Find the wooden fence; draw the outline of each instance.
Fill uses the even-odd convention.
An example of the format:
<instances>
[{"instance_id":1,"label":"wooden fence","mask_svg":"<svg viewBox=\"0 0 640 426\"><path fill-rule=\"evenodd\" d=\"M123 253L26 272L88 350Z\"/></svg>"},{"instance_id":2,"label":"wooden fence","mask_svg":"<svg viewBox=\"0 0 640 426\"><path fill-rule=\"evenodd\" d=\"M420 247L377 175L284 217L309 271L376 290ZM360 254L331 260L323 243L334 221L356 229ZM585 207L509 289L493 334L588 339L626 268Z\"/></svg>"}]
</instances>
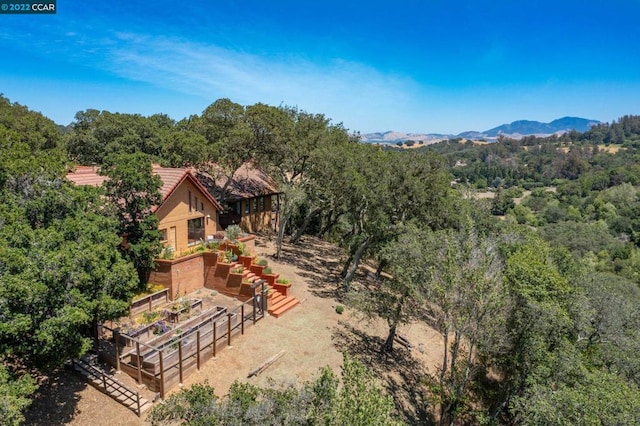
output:
<instances>
[{"instance_id":1,"label":"wooden fence","mask_svg":"<svg viewBox=\"0 0 640 426\"><path fill-rule=\"evenodd\" d=\"M169 302L169 289L163 289L163 290L156 292L137 300L133 301L130 306L129 310L130 318L141 313L153 310L154 307L166 304Z\"/></svg>"},{"instance_id":2,"label":"wooden fence","mask_svg":"<svg viewBox=\"0 0 640 426\"><path fill-rule=\"evenodd\" d=\"M71 366L88 379L88 383L120 402L127 407L131 409L140 417L142 413L142 406L148 402L139 396L138 392L130 389L114 379L101 370L81 360L77 360L71 359Z\"/></svg>"},{"instance_id":3,"label":"wooden fence","mask_svg":"<svg viewBox=\"0 0 640 426\"><path fill-rule=\"evenodd\" d=\"M172 330L150 341L146 342L122 334L103 325L102 328L111 331L114 344L115 354L101 354L103 358L109 362L118 370L124 371L141 383L147 385L149 389L158 392L163 399L166 392L174 386L183 382L186 377L200 369L205 362L216 356L217 352L227 346L231 346L232 340L235 336L244 334L245 328L254 324L265 316L266 308L266 290L263 286L262 291L233 310L218 307L202 313L194 319L180 325L179 329Z\"/></svg>"}]
</instances>

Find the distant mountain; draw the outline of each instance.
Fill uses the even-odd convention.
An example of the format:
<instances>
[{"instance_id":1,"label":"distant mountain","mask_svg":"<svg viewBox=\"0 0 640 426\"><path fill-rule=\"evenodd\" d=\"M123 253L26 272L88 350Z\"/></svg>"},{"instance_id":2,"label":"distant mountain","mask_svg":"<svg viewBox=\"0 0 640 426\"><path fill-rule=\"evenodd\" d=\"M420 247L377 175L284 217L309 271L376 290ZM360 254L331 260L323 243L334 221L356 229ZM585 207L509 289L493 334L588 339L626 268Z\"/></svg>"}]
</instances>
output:
<instances>
[{"instance_id":1,"label":"distant mountain","mask_svg":"<svg viewBox=\"0 0 640 426\"><path fill-rule=\"evenodd\" d=\"M600 121L574 117L564 117L548 123L544 123L536 121L521 120L499 126L481 133L488 137L497 137L501 135L508 136L546 135L561 133L573 130L580 132L588 131L592 126L600 123Z\"/></svg>"},{"instance_id":2,"label":"distant mountain","mask_svg":"<svg viewBox=\"0 0 640 426\"><path fill-rule=\"evenodd\" d=\"M476 131L469 131L461 133L457 135L445 134L423 133L407 133L391 131L365 134L361 135L361 141L368 143L393 144L400 142L412 140L417 142L422 141L426 144L436 143L442 140L456 137L475 140L484 139L489 141L495 140L500 136L510 137L516 139L531 135L542 136L549 136L553 134L561 134L573 130L580 132L588 131L592 126L600 123L600 121L574 117L564 117L548 123L544 123L537 121L521 120L499 126L482 132Z\"/></svg>"},{"instance_id":3,"label":"distant mountain","mask_svg":"<svg viewBox=\"0 0 640 426\"><path fill-rule=\"evenodd\" d=\"M390 131L380 132L364 134L361 135L361 141L367 143L390 144L394 144L401 141L410 141L408 140L419 142L421 141L425 144L429 144L438 142L442 140L454 137L454 135L434 134L409 133Z\"/></svg>"}]
</instances>

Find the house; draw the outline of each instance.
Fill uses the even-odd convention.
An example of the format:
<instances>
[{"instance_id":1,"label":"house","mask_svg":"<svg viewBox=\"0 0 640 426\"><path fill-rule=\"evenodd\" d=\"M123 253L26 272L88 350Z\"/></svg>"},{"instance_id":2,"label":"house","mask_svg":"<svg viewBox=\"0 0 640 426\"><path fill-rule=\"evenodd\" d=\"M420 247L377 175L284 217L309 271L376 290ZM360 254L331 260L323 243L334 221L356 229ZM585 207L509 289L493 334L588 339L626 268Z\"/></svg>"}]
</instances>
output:
<instances>
[{"instance_id":1,"label":"house","mask_svg":"<svg viewBox=\"0 0 640 426\"><path fill-rule=\"evenodd\" d=\"M212 174L201 171L195 173L202 184L219 200L223 200L224 212L219 215L219 223L223 229L232 224L239 224L244 231L252 233L257 232L266 232L277 229L279 217L279 201L280 192L275 181L263 171L251 163L245 163L235 172L224 193L221 192L226 183L226 178L216 171L218 169L216 165L209 166Z\"/></svg>"},{"instance_id":2,"label":"house","mask_svg":"<svg viewBox=\"0 0 640 426\"><path fill-rule=\"evenodd\" d=\"M162 241L166 247L171 247L175 253L182 254L202 241L212 239L221 228L219 224L219 215L223 210L219 203L195 176L192 170L179 168L165 168L154 164L153 172L159 176L162 182L160 190L163 200L161 204L153 209L158 218ZM97 169L91 166L77 166L74 171L67 174L67 179L78 185L100 186L108 177L99 175Z\"/></svg>"}]
</instances>

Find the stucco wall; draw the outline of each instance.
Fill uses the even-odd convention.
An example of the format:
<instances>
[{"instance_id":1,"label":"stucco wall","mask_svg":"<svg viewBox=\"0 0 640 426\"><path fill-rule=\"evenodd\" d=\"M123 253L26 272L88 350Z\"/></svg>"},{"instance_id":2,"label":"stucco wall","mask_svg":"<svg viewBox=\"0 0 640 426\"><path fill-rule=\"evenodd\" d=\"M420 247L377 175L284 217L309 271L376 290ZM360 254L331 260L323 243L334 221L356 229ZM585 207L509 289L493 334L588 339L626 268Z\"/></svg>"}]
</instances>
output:
<instances>
[{"instance_id":1,"label":"stucco wall","mask_svg":"<svg viewBox=\"0 0 640 426\"><path fill-rule=\"evenodd\" d=\"M205 228L204 238L206 242L207 237L213 235L219 230L218 221L218 212L215 207L201 192L191 181L185 179L164 202L156 213L159 220L159 230L166 230L167 238L164 244L173 246L175 251L178 255L188 250L188 220L203 217ZM189 192L191 192L192 209L189 212ZM196 197L197 199L197 210L195 205ZM171 230L175 227L175 233Z\"/></svg>"}]
</instances>

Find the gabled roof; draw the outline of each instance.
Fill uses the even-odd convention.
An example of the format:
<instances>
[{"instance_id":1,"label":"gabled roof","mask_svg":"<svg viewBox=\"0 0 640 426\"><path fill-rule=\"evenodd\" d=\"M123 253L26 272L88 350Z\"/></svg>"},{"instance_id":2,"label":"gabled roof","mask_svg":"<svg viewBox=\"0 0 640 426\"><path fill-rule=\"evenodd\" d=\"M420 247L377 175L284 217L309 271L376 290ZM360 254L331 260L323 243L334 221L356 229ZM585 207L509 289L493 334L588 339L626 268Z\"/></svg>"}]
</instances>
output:
<instances>
[{"instance_id":1,"label":"gabled roof","mask_svg":"<svg viewBox=\"0 0 640 426\"><path fill-rule=\"evenodd\" d=\"M259 196L277 194L280 192L276 183L271 177L251 163L247 162L242 165L234 174L232 180L227 188L225 197L224 198L229 201L233 201L241 199L253 198ZM212 176L211 174L198 170L196 176L212 194L219 198L222 197L220 193L226 182L226 177L223 176L218 165L212 163L209 167L216 176Z\"/></svg>"},{"instance_id":2,"label":"gabled roof","mask_svg":"<svg viewBox=\"0 0 640 426\"><path fill-rule=\"evenodd\" d=\"M153 165L153 172L160 177L162 184L160 191L164 202L184 180L188 180L202 192L205 196L219 211L223 210L219 203L194 175L190 169L176 168L167 168L157 165ZM76 166L75 170L67 174L67 179L78 185L100 186L109 178L98 174L98 168L91 166ZM153 210L155 211L160 206L156 206Z\"/></svg>"}]
</instances>

